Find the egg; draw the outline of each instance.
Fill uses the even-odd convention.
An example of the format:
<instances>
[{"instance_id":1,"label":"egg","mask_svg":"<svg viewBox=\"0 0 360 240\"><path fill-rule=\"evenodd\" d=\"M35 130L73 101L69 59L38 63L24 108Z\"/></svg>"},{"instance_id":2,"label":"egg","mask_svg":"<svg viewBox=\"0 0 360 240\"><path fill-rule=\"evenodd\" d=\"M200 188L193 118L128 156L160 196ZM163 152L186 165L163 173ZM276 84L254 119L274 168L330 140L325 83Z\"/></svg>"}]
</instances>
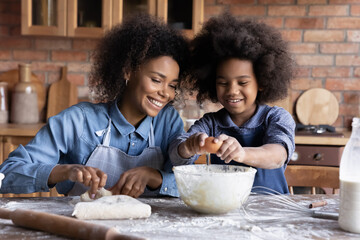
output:
<instances>
[{"instance_id":1,"label":"egg","mask_svg":"<svg viewBox=\"0 0 360 240\"><path fill-rule=\"evenodd\" d=\"M223 141L219 141L215 143L213 140L216 138L213 137L207 137L205 140L205 144L203 148L206 152L211 153L216 153L220 148L223 143Z\"/></svg>"}]
</instances>

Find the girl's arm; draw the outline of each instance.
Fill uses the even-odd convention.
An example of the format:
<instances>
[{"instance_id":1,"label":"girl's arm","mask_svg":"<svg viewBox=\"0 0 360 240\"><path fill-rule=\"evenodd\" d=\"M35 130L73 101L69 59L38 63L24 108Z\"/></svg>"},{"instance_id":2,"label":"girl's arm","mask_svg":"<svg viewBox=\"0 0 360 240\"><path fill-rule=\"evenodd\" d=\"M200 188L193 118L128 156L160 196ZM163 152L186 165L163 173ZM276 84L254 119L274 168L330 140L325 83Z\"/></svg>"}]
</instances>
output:
<instances>
[{"instance_id":1,"label":"girl's arm","mask_svg":"<svg viewBox=\"0 0 360 240\"><path fill-rule=\"evenodd\" d=\"M171 161L174 166L190 164L194 163L202 152L200 149L204 144L204 140L210 133L210 128L207 121L209 121L207 115L203 115L205 116L195 122L187 132L182 134L172 141L170 145L170 157Z\"/></svg>"},{"instance_id":2,"label":"girl's arm","mask_svg":"<svg viewBox=\"0 0 360 240\"><path fill-rule=\"evenodd\" d=\"M216 155L226 163L230 163L231 161L235 161L241 163L251 166L256 167L267 169L271 169L280 168L284 164L287 159L287 152L285 148L280 144L266 144L259 147L242 147L239 142L234 138L223 134L218 137L219 141L223 141L222 145Z\"/></svg>"}]
</instances>

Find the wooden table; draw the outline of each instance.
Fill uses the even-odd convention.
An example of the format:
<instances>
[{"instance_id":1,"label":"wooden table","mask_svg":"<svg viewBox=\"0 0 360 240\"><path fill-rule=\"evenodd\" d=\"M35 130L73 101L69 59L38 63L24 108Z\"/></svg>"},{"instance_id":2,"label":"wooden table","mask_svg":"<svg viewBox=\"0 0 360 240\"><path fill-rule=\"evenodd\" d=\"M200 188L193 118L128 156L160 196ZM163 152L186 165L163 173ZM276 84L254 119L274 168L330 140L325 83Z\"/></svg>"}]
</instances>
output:
<instances>
[{"instance_id":1,"label":"wooden table","mask_svg":"<svg viewBox=\"0 0 360 240\"><path fill-rule=\"evenodd\" d=\"M314 218L305 213L284 212L285 207L274 204L278 202L275 196L258 195L249 197L247 213L256 221L250 221L243 210L239 209L225 215L207 215L196 213L186 206L179 198L140 198L140 200L151 205L153 214L147 219L117 220L102 220L90 221L94 223L114 227L121 233L151 239L293 239L360 239L360 234L353 234L340 230L337 220ZM42 198L0 198L0 207L13 210L17 208L48 212L67 216L71 216L74 204L78 201L78 197L58 197ZM14 226L10 220L0 219L0 233L1 239L67 239L43 232L25 229ZM311 202L322 200L326 200L328 205L316 209L326 211L337 212L339 204L339 195L282 195L296 202L306 209Z\"/></svg>"}]
</instances>

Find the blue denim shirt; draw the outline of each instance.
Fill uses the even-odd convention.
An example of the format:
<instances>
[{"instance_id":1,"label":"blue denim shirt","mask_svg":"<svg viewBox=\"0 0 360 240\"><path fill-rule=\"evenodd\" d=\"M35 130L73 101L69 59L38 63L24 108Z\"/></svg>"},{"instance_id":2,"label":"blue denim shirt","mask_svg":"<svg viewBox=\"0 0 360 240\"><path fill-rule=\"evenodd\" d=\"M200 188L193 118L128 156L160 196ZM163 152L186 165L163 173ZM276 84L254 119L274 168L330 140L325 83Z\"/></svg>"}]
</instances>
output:
<instances>
[{"instance_id":1,"label":"blue denim shirt","mask_svg":"<svg viewBox=\"0 0 360 240\"><path fill-rule=\"evenodd\" d=\"M73 106L50 118L47 123L25 147L21 145L9 155L8 159L0 166L0 172L5 173L5 178L0 193L25 193L49 191L48 180L51 171L58 164L85 164L93 151L102 141L103 136L99 136L95 133L100 130L106 129L110 117L112 121L111 141L110 145L117 148L130 155L139 155L148 145L148 139L150 128L150 123L153 122L155 141L155 145L160 147L163 153L165 162L164 167L161 171L163 182L160 189L156 190L160 195L179 196L168 152L169 143L179 135L184 132L183 127L183 123L177 111L171 106L165 106L155 118L147 116L137 128L128 123L119 110L115 102L96 104L83 102ZM59 193L65 194L71 189L74 183L69 180L55 184Z\"/></svg>"},{"instance_id":2,"label":"blue denim shirt","mask_svg":"<svg viewBox=\"0 0 360 240\"><path fill-rule=\"evenodd\" d=\"M281 168L275 169L265 169L257 168L257 173L254 182L254 186L262 186L270 188L280 193L288 193L287 183L284 175L284 171L289 160L295 148L294 138L295 136L295 123L291 115L285 109L278 107L271 107L267 105L259 105L254 115L246 122L240 126L235 125L226 109L222 109L217 112L206 114L200 119L185 133L180 136L171 143L170 149L172 156L171 160L174 166L188 164L192 164L198 158L198 154L188 159L182 159L177 152L178 145L197 132L203 132L211 136L218 136L224 134L237 138L240 143L243 147L255 147L267 144L281 144L287 151L288 157L285 163ZM211 162L217 164L225 164L217 156L212 154L211 158ZM231 161L230 165L243 165L243 164ZM264 191L264 189L259 189L259 191Z\"/></svg>"}]
</instances>

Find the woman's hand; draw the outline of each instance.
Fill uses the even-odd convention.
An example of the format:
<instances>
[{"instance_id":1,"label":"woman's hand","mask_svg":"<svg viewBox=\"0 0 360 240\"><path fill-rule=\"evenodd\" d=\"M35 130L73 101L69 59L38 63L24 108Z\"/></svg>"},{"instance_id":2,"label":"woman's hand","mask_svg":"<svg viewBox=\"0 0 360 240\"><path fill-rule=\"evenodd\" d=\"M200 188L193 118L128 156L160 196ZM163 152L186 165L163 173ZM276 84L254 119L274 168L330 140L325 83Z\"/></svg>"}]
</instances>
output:
<instances>
[{"instance_id":1,"label":"woman's hand","mask_svg":"<svg viewBox=\"0 0 360 240\"><path fill-rule=\"evenodd\" d=\"M199 132L192 135L185 141L181 143L178 147L178 151L179 155L183 158L189 158L195 155L196 154L204 154L205 152L203 148L204 144L205 144L205 140L208 136L207 134L200 132Z\"/></svg>"},{"instance_id":2,"label":"woman's hand","mask_svg":"<svg viewBox=\"0 0 360 240\"><path fill-rule=\"evenodd\" d=\"M162 176L159 171L155 169L150 167L143 166L141 167L134 168L125 172L121 175L119 180L113 187L109 189L113 194L122 194L130 196L136 198L140 196L144 191L147 185L152 189L156 189L160 187L162 183Z\"/></svg>"},{"instance_id":3,"label":"woman's hand","mask_svg":"<svg viewBox=\"0 0 360 240\"><path fill-rule=\"evenodd\" d=\"M69 180L75 182L79 182L86 186L90 187L89 192L90 196L95 196L97 190L105 186L107 178L107 174L100 170L100 169L87 166L78 164L65 164L63 165L56 165L50 174L48 181L49 185L55 184L62 181Z\"/></svg>"}]
</instances>

